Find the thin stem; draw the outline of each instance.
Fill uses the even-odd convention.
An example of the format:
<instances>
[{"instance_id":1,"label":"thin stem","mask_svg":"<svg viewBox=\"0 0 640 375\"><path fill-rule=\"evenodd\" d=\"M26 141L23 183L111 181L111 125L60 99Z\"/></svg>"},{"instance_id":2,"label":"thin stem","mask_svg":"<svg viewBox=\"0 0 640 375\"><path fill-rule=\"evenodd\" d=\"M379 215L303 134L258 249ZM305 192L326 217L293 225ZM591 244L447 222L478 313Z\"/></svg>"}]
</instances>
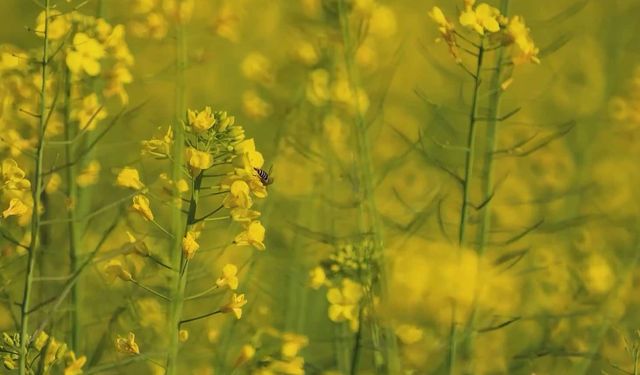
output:
<instances>
[{"instance_id":1,"label":"thin stem","mask_svg":"<svg viewBox=\"0 0 640 375\"><path fill-rule=\"evenodd\" d=\"M373 166L367 130L367 126L358 100L355 100L355 113L354 120L356 140L358 150L357 155L358 169L360 173L359 179L362 187L362 201L366 204L360 205L360 229L364 232L372 232L373 242L371 249L367 249L362 252L363 261L369 263L376 274L372 276L368 276L368 280L360 280L365 286L365 302L373 317L370 323L370 330L373 347L373 358L375 367L379 373L396 373L400 372L399 358L395 334L390 326L380 327L375 315L374 290L379 289L381 302L384 305L388 299L384 253L384 247L381 222L375 203L374 190ZM358 88L357 84L358 80L353 59L354 50L352 42L347 8L344 0L339 0L338 5L342 38L344 45L344 59L351 92L355 94Z\"/></svg>"},{"instance_id":2,"label":"thin stem","mask_svg":"<svg viewBox=\"0 0 640 375\"><path fill-rule=\"evenodd\" d=\"M79 228L77 228L77 219L78 189L76 182L76 175L77 171L76 166L71 164L74 157L75 148L74 143L69 141L75 138L71 124L71 72L65 67L63 115L65 127L65 156L66 162L70 164L67 169L67 198L74 202L71 209L68 210L68 222L67 226L69 239L69 263L70 273L76 272L78 264L78 260ZM77 352L79 349L79 340L81 336L80 330L79 313L79 288L78 284L74 284L71 293L70 323L71 325L71 348Z\"/></svg>"},{"instance_id":3,"label":"thin stem","mask_svg":"<svg viewBox=\"0 0 640 375\"><path fill-rule=\"evenodd\" d=\"M155 290L151 288L146 286L138 281L134 279L129 280L137 286L167 301L170 301L169 297L166 296Z\"/></svg>"},{"instance_id":4,"label":"thin stem","mask_svg":"<svg viewBox=\"0 0 640 375\"><path fill-rule=\"evenodd\" d=\"M187 323L203 319L217 314L222 313L222 311L221 310L217 310L212 312L204 314L191 318L186 319L179 322L179 326L180 326Z\"/></svg>"},{"instance_id":5,"label":"thin stem","mask_svg":"<svg viewBox=\"0 0 640 375\"><path fill-rule=\"evenodd\" d=\"M40 94L39 124L34 176L32 189L33 209L31 220L31 236L29 245L28 256L21 309L19 368L19 375L27 375L27 337L29 330L29 320L30 300L32 288L33 274L36 261L36 253L38 245L38 239L40 231L40 205L39 203L43 188L42 183L42 175L44 148L43 145L46 122L45 118L46 106L47 60L49 39L48 40L49 17L49 0L45 0L44 9L45 14L43 44L41 81Z\"/></svg>"},{"instance_id":6,"label":"thin stem","mask_svg":"<svg viewBox=\"0 0 640 375\"><path fill-rule=\"evenodd\" d=\"M176 53L175 88L175 118L173 126L174 142L172 152L172 168L171 177L175 183L183 177L185 135L183 124L186 111L186 91L185 72L187 64L186 34L184 26L180 20L176 25L176 40L175 49ZM182 236L175 235L171 250L171 267L179 271L174 274L172 279L171 302L169 310L169 330L170 340L167 356L166 375L177 375L177 367L179 343L178 326L181 319L186 278L183 277L183 253L181 247ZM171 232L177 234L183 232L184 222L181 206L174 208L172 212ZM181 197L180 192L174 189L174 203L180 201Z\"/></svg>"},{"instance_id":7,"label":"thin stem","mask_svg":"<svg viewBox=\"0 0 640 375\"><path fill-rule=\"evenodd\" d=\"M479 49L474 82L474 88L471 106L469 116L469 128L467 142L467 146L465 161L465 171L463 181L463 195L459 227L458 243L459 247L459 255L466 242L466 238L470 200L471 185L473 174L473 169L475 160L476 122L478 111L478 101L481 83L480 77L484 53L483 46L484 40L482 40ZM447 363L447 371L450 375L455 373L455 365L457 354L457 326L455 320L457 307L455 300L452 305L452 311L450 331L450 339Z\"/></svg>"},{"instance_id":8,"label":"thin stem","mask_svg":"<svg viewBox=\"0 0 640 375\"><path fill-rule=\"evenodd\" d=\"M205 296L218 289L219 287L217 284L201 292L191 296L186 297L184 300L187 301L199 298Z\"/></svg>"}]
</instances>

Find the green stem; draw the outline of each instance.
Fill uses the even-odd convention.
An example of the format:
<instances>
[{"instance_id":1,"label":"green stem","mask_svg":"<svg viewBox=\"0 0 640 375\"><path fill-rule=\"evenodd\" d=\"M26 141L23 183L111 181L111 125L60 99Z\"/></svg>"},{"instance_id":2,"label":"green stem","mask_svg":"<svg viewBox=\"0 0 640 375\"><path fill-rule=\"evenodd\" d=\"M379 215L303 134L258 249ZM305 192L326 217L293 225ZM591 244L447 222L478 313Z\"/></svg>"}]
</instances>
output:
<instances>
[{"instance_id":1,"label":"green stem","mask_svg":"<svg viewBox=\"0 0 640 375\"><path fill-rule=\"evenodd\" d=\"M458 244L461 250L465 246L470 202L471 185L473 173L473 168L475 160L475 146L477 127L478 105L481 82L480 76L484 54L484 40L481 40L479 47L475 76L474 77L474 87L472 101L469 116L469 127L465 163L465 170L463 182L463 197L460 218ZM457 306L454 300L452 307L452 313L450 331L450 339L447 366L447 370L448 374L454 374L457 351L457 328L455 320Z\"/></svg>"},{"instance_id":2,"label":"green stem","mask_svg":"<svg viewBox=\"0 0 640 375\"><path fill-rule=\"evenodd\" d=\"M176 26L176 72L175 101L175 117L173 126L174 142L172 152L172 180L176 182L183 178L183 166L185 137L183 123L186 110L186 95L185 72L187 62L186 47L186 39L184 26L180 22ZM170 326L170 342L167 357L166 375L177 375L177 368L179 341L178 328L181 319L186 279L182 274L183 256L181 246L182 236L174 235L171 248L171 264L172 268L179 271L173 275L169 322ZM182 233L184 225L184 221L181 210L181 193L174 188L173 204L178 205L172 209L171 233L175 234Z\"/></svg>"},{"instance_id":3,"label":"green stem","mask_svg":"<svg viewBox=\"0 0 640 375\"><path fill-rule=\"evenodd\" d=\"M43 146L46 123L46 94L48 47L49 42L48 37L49 15L49 0L44 0L45 17L43 41L43 51L41 63L42 67L41 77L40 98L38 140L36 151L34 178L32 190L33 208L31 220L31 235L28 252L27 268L24 283L24 287L21 308L19 368L19 375L27 375L27 337L29 330L29 320L30 300L32 289L33 276L36 260L36 253L38 245L39 228L40 224L39 203L42 192L42 174L44 147Z\"/></svg>"},{"instance_id":4,"label":"green stem","mask_svg":"<svg viewBox=\"0 0 640 375\"><path fill-rule=\"evenodd\" d=\"M79 231L77 227L77 215L76 206L79 202L78 190L76 182L76 165L69 165L67 172L67 198L72 201L71 209L68 210L68 217L69 253L69 261L70 273L76 272L78 264L78 255ZM70 141L76 137L72 128L70 115L71 111L71 74L69 70L65 69L63 114L65 127L65 158L69 164L74 158L74 143ZM80 330L79 313L79 288L77 283L72 287L71 296L70 318L71 322L71 338L70 345L73 350L79 351Z\"/></svg>"},{"instance_id":5,"label":"green stem","mask_svg":"<svg viewBox=\"0 0 640 375\"><path fill-rule=\"evenodd\" d=\"M398 352L395 334L391 326L387 324L381 329L376 317L373 292L379 288L381 303L384 307L388 300L387 281L384 257L384 248L381 221L375 205L374 190L373 167L367 129L362 111L359 107L357 96L358 81L353 61L353 49L350 32L349 20L344 0L339 0L338 4L344 49L344 57L346 69L351 91L355 99L355 131L358 150L357 154L358 170L360 174L359 179L362 185L362 201L365 202L366 210L360 204L360 230L372 232L373 245L370 250L366 249L362 259L378 273L365 282L365 295L367 306L371 313L371 333L374 365L379 373L398 373L400 369ZM368 218L370 228L366 228L364 217Z\"/></svg>"},{"instance_id":6,"label":"green stem","mask_svg":"<svg viewBox=\"0 0 640 375\"><path fill-rule=\"evenodd\" d=\"M484 164L485 172L482 177L481 200L487 200L480 214L478 241L476 249L479 261L484 255L491 225L491 208L495 186L494 181L494 153L497 147L497 133L499 122L497 119L500 112L501 97L502 91L500 87L503 68L502 62L505 54L505 48L498 48L496 55L496 60L493 73L490 84L489 91L490 92L488 118L486 132L486 139L487 145L484 157ZM477 319L477 300L481 290L480 280L481 262L477 261L476 279L473 306L471 312L465 335L467 343L466 348L467 353L472 355L475 336L475 327ZM506 16L508 11L509 0L501 0L500 7L501 14Z\"/></svg>"}]
</instances>

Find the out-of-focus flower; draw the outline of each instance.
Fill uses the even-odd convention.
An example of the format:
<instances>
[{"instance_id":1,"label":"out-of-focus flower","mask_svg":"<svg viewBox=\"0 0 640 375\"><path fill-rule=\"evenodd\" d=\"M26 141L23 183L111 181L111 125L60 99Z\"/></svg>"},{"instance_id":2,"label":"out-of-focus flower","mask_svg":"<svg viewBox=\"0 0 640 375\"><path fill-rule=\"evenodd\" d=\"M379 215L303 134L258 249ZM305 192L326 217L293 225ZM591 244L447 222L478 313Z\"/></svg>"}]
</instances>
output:
<instances>
[{"instance_id":1,"label":"out-of-focus flower","mask_svg":"<svg viewBox=\"0 0 640 375\"><path fill-rule=\"evenodd\" d=\"M50 40L57 40L63 38L70 28L69 17L56 10L49 10L49 21L47 27L47 38ZM45 30L46 12L42 11L36 18L36 23L35 32L37 36L43 38Z\"/></svg>"},{"instance_id":2,"label":"out-of-focus flower","mask_svg":"<svg viewBox=\"0 0 640 375\"><path fill-rule=\"evenodd\" d=\"M275 80L270 60L262 54L257 52L252 52L246 56L242 62L241 67L242 72L245 77L246 78L252 81L268 85L272 84Z\"/></svg>"},{"instance_id":3,"label":"out-of-focus flower","mask_svg":"<svg viewBox=\"0 0 640 375\"><path fill-rule=\"evenodd\" d=\"M326 281L326 275L323 268L319 266L317 266L310 271L309 275L309 279L310 287L317 290L318 289L324 285L325 285Z\"/></svg>"},{"instance_id":4,"label":"out-of-focus flower","mask_svg":"<svg viewBox=\"0 0 640 375\"><path fill-rule=\"evenodd\" d=\"M124 281L131 281L133 278L130 272L125 269L121 261L117 259L111 259L104 268L104 272L109 282L113 282L117 278L118 278Z\"/></svg>"},{"instance_id":5,"label":"out-of-focus flower","mask_svg":"<svg viewBox=\"0 0 640 375\"><path fill-rule=\"evenodd\" d=\"M71 114L71 118L77 120L79 125L80 129L94 130L98 123L100 121L106 118L108 114L105 108L99 101L97 94L93 93L83 98L81 107L72 109Z\"/></svg>"},{"instance_id":6,"label":"out-of-focus flower","mask_svg":"<svg viewBox=\"0 0 640 375\"><path fill-rule=\"evenodd\" d=\"M76 74L84 72L90 76L95 76L99 74L101 70L100 60L106 55L105 50L103 45L96 40L81 32L75 34L72 44L74 48L67 52L66 63L70 71Z\"/></svg>"},{"instance_id":7,"label":"out-of-focus flower","mask_svg":"<svg viewBox=\"0 0 640 375\"><path fill-rule=\"evenodd\" d=\"M243 107L244 112L252 119L261 119L266 117L270 114L272 110L271 105L259 96L258 93L253 90L249 90L244 92L242 97Z\"/></svg>"},{"instance_id":8,"label":"out-of-focus flower","mask_svg":"<svg viewBox=\"0 0 640 375\"><path fill-rule=\"evenodd\" d=\"M359 284L349 279L343 279L341 288L334 287L329 289L327 293L327 299L330 304L328 314L331 321L337 322L348 321L350 327L353 331L357 330L359 322L359 304L363 294L362 286Z\"/></svg>"},{"instance_id":9,"label":"out-of-focus flower","mask_svg":"<svg viewBox=\"0 0 640 375\"><path fill-rule=\"evenodd\" d=\"M421 340L423 336L423 330L413 325L405 324L401 324L395 328L395 332L398 337L402 343L408 345L413 344Z\"/></svg>"},{"instance_id":10,"label":"out-of-focus flower","mask_svg":"<svg viewBox=\"0 0 640 375\"><path fill-rule=\"evenodd\" d=\"M281 350L283 357L288 358L293 358L297 356L300 350L304 347L308 345L308 338L305 336L293 333L285 332L287 333L283 333L282 338L283 342Z\"/></svg>"},{"instance_id":11,"label":"out-of-focus flower","mask_svg":"<svg viewBox=\"0 0 640 375\"><path fill-rule=\"evenodd\" d=\"M79 375L83 373L82 367L84 366L87 360L87 356L83 356L76 358L75 352L71 351L67 353L66 359L67 365L64 370L64 375Z\"/></svg>"},{"instance_id":12,"label":"out-of-focus flower","mask_svg":"<svg viewBox=\"0 0 640 375\"><path fill-rule=\"evenodd\" d=\"M92 160L76 177L76 181L77 185L84 188L94 184L98 181L99 175L101 168L101 164L96 160Z\"/></svg>"},{"instance_id":13,"label":"out-of-focus flower","mask_svg":"<svg viewBox=\"0 0 640 375\"><path fill-rule=\"evenodd\" d=\"M234 364L234 368L236 368L242 365L250 360L255 356L256 350L252 345L246 344L242 346L240 353Z\"/></svg>"},{"instance_id":14,"label":"out-of-focus flower","mask_svg":"<svg viewBox=\"0 0 640 375\"><path fill-rule=\"evenodd\" d=\"M527 62L532 62L537 64L541 63L538 57L539 50L535 45L530 35L530 30L526 26L523 18L519 16L515 16L510 19L507 29L509 40L513 41L518 48L520 53L513 58L514 63L517 65Z\"/></svg>"}]
</instances>

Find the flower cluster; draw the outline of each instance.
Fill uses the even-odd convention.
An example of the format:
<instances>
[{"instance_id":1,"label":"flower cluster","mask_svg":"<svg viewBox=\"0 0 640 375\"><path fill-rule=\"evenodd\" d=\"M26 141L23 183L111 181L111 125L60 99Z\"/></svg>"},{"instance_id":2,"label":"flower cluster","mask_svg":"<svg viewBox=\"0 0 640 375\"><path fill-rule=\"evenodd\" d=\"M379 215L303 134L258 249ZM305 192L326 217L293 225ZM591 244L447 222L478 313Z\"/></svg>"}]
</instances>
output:
<instances>
[{"instance_id":1,"label":"flower cluster","mask_svg":"<svg viewBox=\"0 0 640 375\"><path fill-rule=\"evenodd\" d=\"M192 15L194 6L194 0L134 0L132 6L133 17L128 26L133 35L140 38L147 38L160 40L165 38L172 22L180 23L184 23L188 22Z\"/></svg>"},{"instance_id":2,"label":"flower cluster","mask_svg":"<svg viewBox=\"0 0 640 375\"><path fill-rule=\"evenodd\" d=\"M347 242L337 245L332 253L309 273L309 284L311 288L318 289L324 286L328 288L326 297L329 303L328 315L330 320L334 322L347 322L352 330L357 330L360 322L360 312L365 285L360 280L368 280L367 284L373 279L375 271L373 265L377 263L372 256L372 242L368 239L356 242Z\"/></svg>"},{"instance_id":3,"label":"flower cluster","mask_svg":"<svg viewBox=\"0 0 640 375\"><path fill-rule=\"evenodd\" d=\"M435 5L428 14L438 26L442 41L446 42L452 54L458 63L462 62L459 51L467 48L460 44L460 40L477 45L461 34L462 29L470 30L484 41L486 39L492 44L486 49L494 49L500 46L515 46L512 61L516 66L527 62L540 63L538 56L539 50L535 45L522 16L517 15L509 18L504 15L496 8L484 3L476 4L476 0L465 0L463 9L460 13L458 19L461 30L457 29L454 23L446 17L443 11Z\"/></svg>"},{"instance_id":4,"label":"flower cluster","mask_svg":"<svg viewBox=\"0 0 640 375\"><path fill-rule=\"evenodd\" d=\"M29 222L31 217L31 213L33 205L31 191L31 184L29 180L25 178L25 172L20 168L15 160L11 159L4 159L1 164L2 174L2 184L0 191L2 194L2 200L7 202L3 205L6 207L2 212L2 218L5 219L15 215L18 219L18 224L25 227Z\"/></svg>"},{"instance_id":5,"label":"flower cluster","mask_svg":"<svg viewBox=\"0 0 640 375\"><path fill-rule=\"evenodd\" d=\"M42 373L48 373L55 368L63 371L64 375L77 375L82 374L82 370L87 360L86 356L77 357L74 351L70 350L65 343L57 340L52 336L41 330L35 337L26 337L28 344L27 348L28 368L29 373L36 373L37 368L41 369ZM2 364L7 370L14 370L18 369L18 357L17 353L20 348L20 335L16 333L11 335L7 333L3 333L0 348Z\"/></svg>"},{"instance_id":6,"label":"flower cluster","mask_svg":"<svg viewBox=\"0 0 640 375\"><path fill-rule=\"evenodd\" d=\"M280 332L271 327L258 331L252 340L251 344L246 344L241 347L240 352L234 363L234 368L244 366L252 369L252 374L269 375L283 374L300 375L304 375L304 358L300 355L300 351L308 345L309 341L306 336L291 332ZM255 359L257 350L259 349L260 357Z\"/></svg>"}]
</instances>

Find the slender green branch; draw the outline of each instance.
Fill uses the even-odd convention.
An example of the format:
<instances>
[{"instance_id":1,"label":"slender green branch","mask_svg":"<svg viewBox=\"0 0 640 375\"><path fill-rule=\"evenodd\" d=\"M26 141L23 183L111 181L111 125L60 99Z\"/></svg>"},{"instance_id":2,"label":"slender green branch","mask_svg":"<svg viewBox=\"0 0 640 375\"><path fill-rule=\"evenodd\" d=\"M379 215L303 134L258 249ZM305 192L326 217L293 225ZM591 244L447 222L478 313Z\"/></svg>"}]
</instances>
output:
<instances>
[{"instance_id":1,"label":"slender green branch","mask_svg":"<svg viewBox=\"0 0 640 375\"><path fill-rule=\"evenodd\" d=\"M179 323L179 327L180 326L187 323L203 319L217 314L222 313L222 311L221 310L218 310L211 312L194 317L183 320L182 319Z\"/></svg>"},{"instance_id":2,"label":"slender green branch","mask_svg":"<svg viewBox=\"0 0 640 375\"><path fill-rule=\"evenodd\" d=\"M175 48L176 52L175 89L175 118L173 126L174 141L172 153L172 168L171 177L173 181L179 181L183 176L183 168L185 136L183 123L186 112L186 91L185 72L187 64L186 33L182 22L178 22L176 26L176 41ZM186 279L183 275L183 253L181 247L182 236L175 235L171 248L172 260L171 265L174 270L181 270L173 275L171 301L169 312L170 341L167 356L166 375L176 375L178 370L177 364L178 360L179 338L178 331L179 323L181 319ZM184 229L184 221L180 207L172 209L172 216L171 229L172 233L182 233ZM180 193L174 188L174 202L181 199Z\"/></svg>"},{"instance_id":3,"label":"slender green branch","mask_svg":"<svg viewBox=\"0 0 640 375\"><path fill-rule=\"evenodd\" d=\"M170 302L170 298L151 288L145 285L134 279L129 280L135 285L163 299Z\"/></svg>"},{"instance_id":4,"label":"slender green branch","mask_svg":"<svg viewBox=\"0 0 640 375\"><path fill-rule=\"evenodd\" d=\"M35 167L32 188L33 207L31 221L31 235L28 253L27 268L25 276L21 310L20 333L19 375L27 375L27 337L29 330L29 319L30 301L32 289L32 282L36 259L36 254L38 246L38 239L40 231L40 198L43 189L42 182L42 174L44 150L43 146L46 123L45 115L46 111L46 104L47 62L49 38L48 39L49 19L50 10L49 7L49 0L45 0L44 9L45 14L42 56L39 119L38 139L37 141Z\"/></svg>"},{"instance_id":5,"label":"slender green branch","mask_svg":"<svg viewBox=\"0 0 640 375\"><path fill-rule=\"evenodd\" d=\"M483 46L484 44L484 38L480 43L474 81L474 87L469 116L468 134L465 157L465 170L463 180L463 193L458 235L458 244L460 249L465 246L468 226L468 216L471 203L470 199L472 179L475 160L475 145L476 141L478 105L481 82L480 76L481 72L484 54ZM450 339L447 363L447 372L449 375L456 373L455 368L457 353L457 337L456 310L457 308L455 300L452 305L452 311L450 331Z\"/></svg>"}]
</instances>

